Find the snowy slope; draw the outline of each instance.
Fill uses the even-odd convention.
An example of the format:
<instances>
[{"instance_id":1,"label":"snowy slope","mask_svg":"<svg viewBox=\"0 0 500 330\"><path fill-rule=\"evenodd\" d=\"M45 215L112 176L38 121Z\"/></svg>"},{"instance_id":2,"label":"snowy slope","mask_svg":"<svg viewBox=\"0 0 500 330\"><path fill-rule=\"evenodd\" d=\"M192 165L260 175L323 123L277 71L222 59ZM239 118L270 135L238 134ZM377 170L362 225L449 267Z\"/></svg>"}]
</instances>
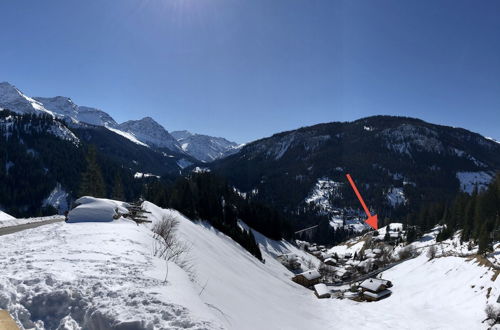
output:
<instances>
[{"instance_id":1,"label":"snowy slope","mask_svg":"<svg viewBox=\"0 0 500 330\"><path fill-rule=\"evenodd\" d=\"M213 311L225 325L228 329L326 329L326 320L321 317L315 309L318 303L310 291L294 283L290 280L293 274L276 261L270 251L280 249L280 253L289 251L290 245L275 244L273 248L269 246L267 250L262 251L266 264L262 263L247 252L231 239L205 223L194 223L181 216L178 212L171 210L163 210L150 203L145 202L144 207L153 212L154 219L159 219L163 213L176 215L180 220L179 234L191 247L190 255L195 268L199 290L202 291L201 298Z\"/></svg>"},{"instance_id":2,"label":"snowy slope","mask_svg":"<svg viewBox=\"0 0 500 330\"><path fill-rule=\"evenodd\" d=\"M0 82L0 109L7 109L19 113L23 114L38 113L38 112L46 114L53 116L53 113L45 108L41 103L29 97L24 94L14 86L6 82Z\"/></svg>"},{"instance_id":3,"label":"snowy slope","mask_svg":"<svg viewBox=\"0 0 500 330\"><path fill-rule=\"evenodd\" d=\"M457 172L456 175L460 183L460 189L465 192L472 194L472 193L476 187L480 191L484 190L491 182L493 178L493 174L483 171L479 171L477 172Z\"/></svg>"},{"instance_id":4,"label":"snowy slope","mask_svg":"<svg viewBox=\"0 0 500 330\"><path fill-rule=\"evenodd\" d=\"M69 97L57 96L55 97L34 97L34 99L41 103L44 107L65 120L75 123L83 122L84 123L99 126L108 126L115 127L118 125L111 116L105 112L101 110L89 107L76 105Z\"/></svg>"},{"instance_id":5,"label":"snowy slope","mask_svg":"<svg viewBox=\"0 0 500 330\"><path fill-rule=\"evenodd\" d=\"M0 237L0 263L4 266L0 284L0 308L6 308L26 327L34 327L33 321L44 321L46 329L54 329L61 323L77 322L88 329L109 329L116 325L133 329L313 329L486 329L484 310L486 303L493 303L500 294L500 279L492 280L494 272L472 260L456 257L442 257L429 261L425 254L400 264L384 272L382 276L393 283L391 296L381 301L372 303L355 302L347 299L317 299L311 291L291 282L292 273L274 259L278 255L291 252L307 259L307 254L289 243L270 240L255 232L265 263L260 262L228 237L222 234L206 223L190 221L174 210L165 210L145 201L143 207L152 212L150 218L156 222L164 215L174 216L180 221L177 237L190 245L188 257L193 266L196 280L192 283L187 274L173 263L167 263L152 256L153 241L148 228L122 220L106 223L55 224Z\"/></svg>"},{"instance_id":6,"label":"snowy slope","mask_svg":"<svg viewBox=\"0 0 500 330\"><path fill-rule=\"evenodd\" d=\"M0 210L0 221L10 220L15 219L14 217Z\"/></svg>"},{"instance_id":7,"label":"snowy slope","mask_svg":"<svg viewBox=\"0 0 500 330\"><path fill-rule=\"evenodd\" d=\"M179 233L191 246L191 255L196 271L202 300L212 308L221 321L230 329L443 329L486 329L487 325L480 322L485 318L484 311L487 302L493 303L500 294L500 280L492 281L493 271L465 258L445 257L429 261L424 254L420 257L403 263L385 272L382 276L394 282L393 295L377 303L360 303L349 300L326 299L318 301L312 292L291 282L292 274L273 258L279 254L294 253L303 256L304 252L285 242L275 242L255 233L266 262L262 264L230 239L206 224L189 222L175 211L162 210L146 202L146 206L157 219L163 212L176 214L181 221ZM491 287L490 298L485 296ZM356 247L361 248L362 243L358 243Z\"/></svg>"},{"instance_id":8,"label":"snowy slope","mask_svg":"<svg viewBox=\"0 0 500 330\"><path fill-rule=\"evenodd\" d=\"M144 147L149 147L148 145L143 142L139 141L133 134L126 132L120 130L115 128L110 127L106 127L106 128L115 133L122 136L131 141L139 145L146 146Z\"/></svg>"},{"instance_id":9,"label":"snowy slope","mask_svg":"<svg viewBox=\"0 0 500 330\"><path fill-rule=\"evenodd\" d=\"M25 328L54 329L60 324L78 323L85 329L222 329L220 324L206 305L202 303L187 275L173 263L168 263L168 277L166 283L167 263L152 256L152 239L150 231L123 219L110 223L81 223L75 224L59 223L0 237L0 262L3 266L0 281L0 309L7 309Z\"/></svg>"}]
</instances>

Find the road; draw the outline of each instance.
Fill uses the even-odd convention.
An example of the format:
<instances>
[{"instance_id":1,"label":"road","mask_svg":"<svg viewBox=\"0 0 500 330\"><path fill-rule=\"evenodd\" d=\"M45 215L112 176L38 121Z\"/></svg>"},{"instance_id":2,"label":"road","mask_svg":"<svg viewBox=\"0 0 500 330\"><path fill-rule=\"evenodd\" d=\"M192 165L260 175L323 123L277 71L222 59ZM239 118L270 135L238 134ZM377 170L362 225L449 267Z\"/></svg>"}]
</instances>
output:
<instances>
[{"instance_id":1,"label":"road","mask_svg":"<svg viewBox=\"0 0 500 330\"><path fill-rule=\"evenodd\" d=\"M62 215L62 217L54 219L44 221L34 222L26 224L17 225L8 227L0 228L0 236L1 236L17 232L28 229L35 228L40 226L58 222L64 221L64 217Z\"/></svg>"}]
</instances>

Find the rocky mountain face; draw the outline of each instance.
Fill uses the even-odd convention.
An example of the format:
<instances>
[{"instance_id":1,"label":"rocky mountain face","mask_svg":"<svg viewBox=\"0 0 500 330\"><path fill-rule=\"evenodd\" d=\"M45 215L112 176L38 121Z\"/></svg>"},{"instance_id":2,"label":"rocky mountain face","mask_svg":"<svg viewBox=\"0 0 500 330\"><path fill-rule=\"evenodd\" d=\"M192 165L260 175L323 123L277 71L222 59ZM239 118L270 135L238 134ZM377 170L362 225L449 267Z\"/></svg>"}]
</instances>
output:
<instances>
[{"instance_id":1,"label":"rocky mountain face","mask_svg":"<svg viewBox=\"0 0 500 330\"><path fill-rule=\"evenodd\" d=\"M293 213L299 213L306 209L312 208L323 214L333 215L341 209L351 208L360 210L360 206L345 177L350 172L371 208L380 214L393 217L404 214L410 209L415 209L422 203L453 196L459 191L471 192L475 187L484 188L500 168L500 144L475 133L463 129L431 124L417 119L401 117L375 116L351 122L337 122L322 124L281 133L248 144L238 153L213 163L209 166L215 172L225 176L242 192L271 203L280 208Z\"/></svg>"},{"instance_id":2,"label":"rocky mountain face","mask_svg":"<svg viewBox=\"0 0 500 330\"><path fill-rule=\"evenodd\" d=\"M146 117L140 120L130 120L118 125L118 128L123 131L133 134L139 140L149 145L169 149L175 151L182 152L182 149L176 139L162 126L150 117Z\"/></svg>"},{"instance_id":3,"label":"rocky mountain face","mask_svg":"<svg viewBox=\"0 0 500 330\"><path fill-rule=\"evenodd\" d=\"M239 151L240 147L237 143L229 141L225 138L208 136L209 135L195 134L188 131L173 131L171 134L179 143L183 151L195 158L203 162L209 162L226 157Z\"/></svg>"}]
</instances>

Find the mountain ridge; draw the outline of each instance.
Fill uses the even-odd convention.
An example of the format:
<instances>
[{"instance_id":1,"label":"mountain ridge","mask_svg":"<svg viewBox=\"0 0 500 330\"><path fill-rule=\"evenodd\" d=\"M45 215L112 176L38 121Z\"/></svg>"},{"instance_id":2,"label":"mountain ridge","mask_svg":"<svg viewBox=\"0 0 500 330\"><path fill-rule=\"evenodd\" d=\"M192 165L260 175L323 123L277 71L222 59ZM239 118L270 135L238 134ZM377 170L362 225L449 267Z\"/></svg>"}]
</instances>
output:
<instances>
[{"instance_id":1,"label":"mountain ridge","mask_svg":"<svg viewBox=\"0 0 500 330\"><path fill-rule=\"evenodd\" d=\"M97 108L78 105L69 97L62 96L48 97L30 97L23 93L15 86L7 82L1 82L0 87L0 109L5 109L22 114L37 113L43 113L63 120L74 126L82 126L91 125L112 128L114 133L127 137L132 134L131 141L135 142L135 139L150 146L160 148L187 155L204 162L223 157L235 151L234 147L235 143L222 138L191 134L196 137L190 141L188 151L184 150L176 139L160 124L148 116L138 120L129 120L119 124L106 112ZM119 130L129 134L123 134L114 130Z\"/></svg>"}]
</instances>

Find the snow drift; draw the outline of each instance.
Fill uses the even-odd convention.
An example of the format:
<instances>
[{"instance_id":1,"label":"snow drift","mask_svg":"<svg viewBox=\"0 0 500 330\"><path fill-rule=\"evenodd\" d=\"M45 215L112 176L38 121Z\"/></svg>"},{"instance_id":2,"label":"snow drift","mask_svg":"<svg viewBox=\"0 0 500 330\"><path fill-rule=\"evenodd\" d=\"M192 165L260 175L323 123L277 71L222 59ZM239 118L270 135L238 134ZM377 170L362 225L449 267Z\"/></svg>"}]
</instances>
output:
<instances>
[{"instance_id":1,"label":"snow drift","mask_svg":"<svg viewBox=\"0 0 500 330\"><path fill-rule=\"evenodd\" d=\"M75 203L79 205L68 213L68 223L83 222L110 222L124 214L128 214L127 203L106 199L85 196L76 200Z\"/></svg>"}]
</instances>

